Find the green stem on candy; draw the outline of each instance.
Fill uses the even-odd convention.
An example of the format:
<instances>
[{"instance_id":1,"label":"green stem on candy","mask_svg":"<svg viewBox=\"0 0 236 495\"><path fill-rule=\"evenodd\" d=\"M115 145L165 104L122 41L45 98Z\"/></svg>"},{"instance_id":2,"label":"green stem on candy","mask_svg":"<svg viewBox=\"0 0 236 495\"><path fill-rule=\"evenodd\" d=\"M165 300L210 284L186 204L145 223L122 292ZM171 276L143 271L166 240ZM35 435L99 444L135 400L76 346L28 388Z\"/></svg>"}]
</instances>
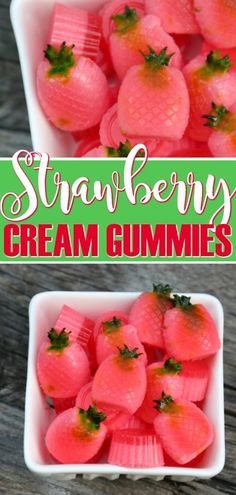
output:
<instances>
[{"instance_id":1,"label":"green stem on candy","mask_svg":"<svg viewBox=\"0 0 236 495\"><path fill-rule=\"evenodd\" d=\"M224 121L226 116L229 116L230 112L224 105L218 106L213 102L212 103L212 111L210 114L206 114L202 116L205 119L207 119L207 121L204 125L211 128L216 129L221 126L219 125Z\"/></svg>"},{"instance_id":2,"label":"green stem on candy","mask_svg":"<svg viewBox=\"0 0 236 495\"><path fill-rule=\"evenodd\" d=\"M117 347L118 351L119 349L120 356L124 359L136 359L144 353L137 353L138 348L135 348L131 350L130 351L127 345L124 345L124 348Z\"/></svg>"},{"instance_id":3,"label":"green stem on candy","mask_svg":"<svg viewBox=\"0 0 236 495\"><path fill-rule=\"evenodd\" d=\"M88 410L85 410L81 408L79 410L79 415L83 424L87 427L89 431L99 430L100 426L100 423L106 420L106 416L103 412L99 412L96 405L92 406L89 406Z\"/></svg>"},{"instance_id":4,"label":"green stem on candy","mask_svg":"<svg viewBox=\"0 0 236 495\"><path fill-rule=\"evenodd\" d=\"M116 157L120 158L127 157L132 149L132 146L129 140L126 140L125 143L120 143L118 148L117 149L110 147L105 147L107 151L108 157L114 158ZM137 155L137 157L144 157L144 152L140 151Z\"/></svg>"},{"instance_id":5,"label":"green stem on candy","mask_svg":"<svg viewBox=\"0 0 236 495\"><path fill-rule=\"evenodd\" d=\"M167 51L168 47L163 48L158 54L154 51L152 47L148 46L149 52L149 54L144 54L146 53L141 52L144 58L145 62L145 63L150 69L155 70L159 70L159 69L169 65L170 60L174 54L174 53L169 54L168 56Z\"/></svg>"},{"instance_id":6,"label":"green stem on candy","mask_svg":"<svg viewBox=\"0 0 236 495\"><path fill-rule=\"evenodd\" d=\"M157 405L153 407L156 409L160 412L169 412L170 406L171 406L175 403L170 395L166 395L164 391L163 390L162 395L160 400L154 400L154 401L156 404Z\"/></svg>"},{"instance_id":7,"label":"green stem on candy","mask_svg":"<svg viewBox=\"0 0 236 495\"><path fill-rule=\"evenodd\" d=\"M164 284L161 283L157 284L153 284L153 292L154 292L160 296L169 297L172 291L172 289L169 284Z\"/></svg>"},{"instance_id":8,"label":"green stem on candy","mask_svg":"<svg viewBox=\"0 0 236 495\"><path fill-rule=\"evenodd\" d=\"M123 13L120 13L116 15L112 16L112 20L114 21L116 28L115 32L120 33L124 33L135 26L138 22L140 18L137 14L136 9L130 9L128 5L126 5Z\"/></svg>"},{"instance_id":9,"label":"green stem on candy","mask_svg":"<svg viewBox=\"0 0 236 495\"><path fill-rule=\"evenodd\" d=\"M112 319L112 320L102 322L103 327L104 331L106 334L110 334L116 331L122 326L121 321L114 316Z\"/></svg>"},{"instance_id":10,"label":"green stem on candy","mask_svg":"<svg viewBox=\"0 0 236 495\"><path fill-rule=\"evenodd\" d=\"M175 308L188 309L192 307L193 306L190 301L191 299L191 297L184 296L184 295L181 296L177 295L173 295L174 305Z\"/></svg>"},{"instance_id":11,"label":"green stem on candy","mask_svg":"<svg viewBox=\"0 0 236 495\"><path fill-rule=\"evenodd\" d=\"M74 57L73 52L74 45L68 46L67 47L66 42L63 42L58 50L51 45L48 45L46 50L44 52L45 56L49 62L51 66L48 72L48 78L56 75L65 77L69 75L69 70L74 66L76 62Z\"/></svg>"},{"instance_id":12,"label":"green stem on candy","mask_svg":"<svg viewBox=\"0 0 236 495\"><path fill-rule=\"evenodd\" d=\"M49 347L46 349L49 351L53 350L57 351L61 351L70 345L69 337L71 333L65 330L67 329L63 328L60 333L57 333L55 329L53 327L48 333L48 337L51 343Z\"/></svg>"}]
</instances>

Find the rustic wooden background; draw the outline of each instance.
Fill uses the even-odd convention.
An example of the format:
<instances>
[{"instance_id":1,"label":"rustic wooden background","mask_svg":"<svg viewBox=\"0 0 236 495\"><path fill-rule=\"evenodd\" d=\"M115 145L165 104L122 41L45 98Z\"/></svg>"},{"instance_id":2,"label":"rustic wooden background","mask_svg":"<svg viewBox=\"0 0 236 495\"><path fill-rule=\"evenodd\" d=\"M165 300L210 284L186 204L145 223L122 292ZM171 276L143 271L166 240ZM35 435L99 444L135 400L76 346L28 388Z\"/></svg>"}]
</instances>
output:
<instances>
[{"instance_id":1,"label":"rustic wooden background","mask_svg":"<svg viewBox=\"0 0 236 495\"><path fill-rule=\"evenodd\" d=\"M154 495L157 491L161 495L174 495L181 494L192 495L196 493L212 495L236 493L236 393L235 376L236 336L235 331L236 313L235 294L236 266L228 265L105 265L88 265L0 265L0 272L0 443L0 495L105 495L119 495L124 492L128 495ZM41 479L28 472L23 459L23 437L24 403L28 338L28 305L31 297L38 292L50 290L93 290L124 291L149 289L153 281L161 281L172 284L174 289L184 292L208 292L221 299L225 312L225 339L224 348L225 370L225 399L227 458L225 468L221 474L212 480L181 483L165 480L158 482L143 480L135 482L122 478L113 482L99 478L89 482L80 478L72 481L60 481Z\"/></svg>"},{"instance_id":2,"label":"rustic wooden background","mask_svg":"<svg viewBox=\"0 0 236 495\"><path fill-rule=\"evenodd\" d=\"M0 157L10 157L18 149L31 149L31 143L28 120L19 62L17 50L14 37L10 23L9 14L9 10L10 0L0 0Z\"/></svg>"}]
</instances>

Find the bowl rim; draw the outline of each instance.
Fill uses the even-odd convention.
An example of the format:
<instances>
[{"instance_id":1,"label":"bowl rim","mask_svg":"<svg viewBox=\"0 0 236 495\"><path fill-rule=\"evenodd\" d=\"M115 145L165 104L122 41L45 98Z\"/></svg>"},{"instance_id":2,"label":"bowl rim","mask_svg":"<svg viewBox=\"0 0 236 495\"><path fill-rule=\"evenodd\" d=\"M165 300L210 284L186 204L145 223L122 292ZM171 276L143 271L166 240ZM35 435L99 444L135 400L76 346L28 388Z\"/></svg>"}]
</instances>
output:
<instances>
[{"instance_id":1,"label":"bowl rim","mask_svg":"<svg viewBox=\"0 0 236 495\"><path fill-rule=\"evenodd\" d=\"M224 316L223 307L220 301L216 297L209 294L199 293L186 293L187 296L191 297L195 300L200 300L204 305L204 300L210 301L214 304L218 314L218 322L219 336L222 344L219 351L218 374L219 378L218 399L219 403L218 412L218 432L220 447L218 462L210 467L184 467L178 466L174 467L166 466L161 467L140 469L141 468L127 468L106 463L102 464L47 464L35 462L31 457L29 448L30 440L29 422L30 410L30 387L31 377L30 368L33 364L33 355L34 347L32 325L35 310L39 304L48 299L48 297L77 296L88 298L97 296L112 299L116 297L137 297L141 292L126 291L128 292L86 291L44 291L34 295L30 301L29 306L29 342L27 366L26 396L25 403L24 447L24 457L25 463L29 470L36 474L45 476L54 475L75 475L79 474L99 476L126 475L140 477L165 477L165 476L208 479L220 473L224 466L225 462L225 442L224 419L224 401L223 378L223 348Z\"/></svg>"}]
</instances>

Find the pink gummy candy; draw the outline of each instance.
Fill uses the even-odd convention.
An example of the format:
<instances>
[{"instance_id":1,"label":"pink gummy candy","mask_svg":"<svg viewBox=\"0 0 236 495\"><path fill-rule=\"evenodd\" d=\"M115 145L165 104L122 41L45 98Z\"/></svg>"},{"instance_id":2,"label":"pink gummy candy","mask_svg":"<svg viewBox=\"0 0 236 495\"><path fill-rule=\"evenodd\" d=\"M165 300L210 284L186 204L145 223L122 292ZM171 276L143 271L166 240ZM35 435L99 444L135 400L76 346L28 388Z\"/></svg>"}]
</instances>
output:
<instances>
[{"instance_id":1,"label":"pink gummy candy","mask_svg":"<svg viewBox=\"0 0 236 495\"><path fill-rule=\"evenodd\" d=\"M113 433L108 459L110 464L133 468L147 468L160 466L164 466L163 450L157 435L153 432L148 432L132 429L125 430L120 430Z\"/></svg>"},{"instance_id":2,"label":"pink gummy candy","mask_svg":"<svg viewBox=\"0 0 236 495\"><path fill-rule=\"evenodd\" d=\"M187 134L191 139L199 141L207 141L211 133L210 129L204 126L204 122L203 115L210 113L212 102L218 105L224 105L227 107L234 104L236 100L235 88L236 82L236 72L231 70L229 60L229 67L220 69L220 58L223 59L220 52L210 52L207 56L199 55L188 64L185 67L183 72L186 80L190 97L190 115L189 124L187 130Z\"/></svg>"},{"instance_id":3,"label":"pink gummy candy","mask_svg":"<svg viewBox=\"0 0 236 495\"><path fill-rule=\"evenodd\" d=\"M124 325L120 322L119 326L114 325L112 326L113 321L119 322L121 320L113 319L109 321L103 323L103 331L97 336L96 345L96 354L98 366L109 356L114 354L118 354L118 349L126 345L130 348L137 348L138 352L142 354L141 358L146 365L147 360L146 355L144 348L139 339L136 328L132 325Z\"/></svg>"},{"instance_id":4,"label":"pink gummy candy","mask_svg":"<svg viewBox=\"0 0 236 495\"><path fill-rule=\"evenodd\" d=\"M129 416L124 413L111 408L103 406L102 409L106 417L104 424L107 428L109 434L115 430L124 426L128 422ZM88 407L93 405L92 394L92 387L93 381L91 381L82 387L77 396L75 405L83 409L88 409Z\"/></svg>"},{"instance_id":5,"label":"pink gummy candy","mask_svg":"<svg viewBox=\"0 0 236 495\"><path fill-rule=\"evenodd\" d=\"M136 66L130 68L121 84L118 100L118 117L120 126L123 132L131 136L147 136L157 138L172 139L176 140L182 138L188 123L189 115L189 97L185 80L180 70L173 67L166 66L169 58L167 54L164 56L165 49L158 54L153 55L150 48L150 54L146 59L145 64ZM163 61L162 54L165 59L167 61Z\"/></svg>"},{"instance_id":6,"label":"pink gummy candy","mask_svg":"<svg viewBox=\"0 0 236 495\"><path fill-rule=\"evenodd\" d=\"M43 110L50 121L57 127L65 131L82 131L98 124L109 105L110 100L108 84L106 78L100 68L91 59L83 57L78 58L74 57L73 66L64 75L60 74L54 74L53 69L48 60L44 60L39 64L37 74L37 89L39 100Z\"/></svg>"},{"instance_id":7,"label":"pink gummy candy","mask_svg":"<svg viewBox=\"0 0 236 495\"><path fill-rule=\"evenodd\" d=\"M196 20L195 15L194 5L193 4L194 0L145 0L145 4L147 13L153 14L157 15L160 19L163 27L168 33L193 34L199 32L199 27Z\"/></svg>"},{"instance_id":8,"label":"pink gummy candy","mask_svg":"<svg viewBox=\"0 0 236 495\"><path fill-rule=\"evenodd\" d=\"M64 5L59 3L55 3L53 10L49 32L48 39L48 44L58 48L64 41L68 45L74 45L74 54L80 56L84 56L96 61L99 49L101 38L101 20L98 14L88 12L68 5Z\"/></svg>"},{"instance_id":9,"label":"pink gummy candy","mask_svg":"<svg viewBox=\"0 0 236 495\"><path fill-rule=\"evenodd\" d=\"M130 67L144 63L143 62L143 53L147 54L150 47L157 52L167 46L168 53L174 53L174 55L170 61L170 65L179 68L181 65L181 56L179 48L172 37L164 31L160 25L160 21L158 17L149 15L142 18L136 22L135 26L131 25L131 28L123 32L118 30L113 32L110 38L110 48L113 64L118 77L122 80Z\"/></svg>"},{"instance_id":10,"label":"pink gummy candy","mask_svg":"<svg viewBox=\"0 0 236 495\"><path fill-rule=\"evenodd\" d=\"M112 0L107 2L101 10L100 15L102 19L102 26L103 34L104 38L108 41L110 35L114 29L115 26L112 17L123 12L127 4L127 0ZM128 3L129 8L135 9L140 17L144 15L144 0L130 0Z\"/></svg>"},{"instance_id":11,"label":"pink gummy candy","mask_svg":"<svg viewBox=\"0 0 236 495\"><path fill-rule=\"evenodd\" d=\"M196 18L204 38L210 43L219 48L231 48L236 47L236 31L235 27L236 23L236 4L234 0L194 0L194 5L196 14Z\"/></svg>"},{"instance_id":12,"label":"pink gummy candy","mask_svg":"<svg viewBox=\"0 0 236 495\"><path fill-rule=\"evenodd\" d=\"M77 464L87 462L97 454L101 447L106 437L107 429L105 425L101 423L97 426L98 413L95 414L95 423L92 418L90 420L91 415L90 411L83 411L76 407L74 407L65 411L56 417L50 425L46 435L46 445L51 455L61 463L70 464Z\"/></svg>"},{"instance_id":13,"label":"pink gummy candy","mask_svg":"<svg viewBox=\"0 0 236 495\"><path fill-rule=\"evenodd\" d=\"M94 322L90 319L82 315L81 313L64 304L55 323L54 328L59 331L64 328L68 331L70 331L72 335L82 346L86 348L90 337L94 329Z\"/></svg>"},{"instance_id":14,"label":"pink gummy candy","mask_svg":"<svg viewBox=\"0 0 236 495\"><path fill-rule=\"evenodd\" d=\"M68 343L63 348L59 347L58 349L53 346L49 339L45 339L42 343L39 350L37 358L37 372L40 385L44 393L54 398L70 398L75 396L79 390L90 378L90 371L89 362L86 354L82 347L76 342L68 336ZM56 331L52 329L50 333L54 331L56 335Z\"/></svg>"}]
</instances>

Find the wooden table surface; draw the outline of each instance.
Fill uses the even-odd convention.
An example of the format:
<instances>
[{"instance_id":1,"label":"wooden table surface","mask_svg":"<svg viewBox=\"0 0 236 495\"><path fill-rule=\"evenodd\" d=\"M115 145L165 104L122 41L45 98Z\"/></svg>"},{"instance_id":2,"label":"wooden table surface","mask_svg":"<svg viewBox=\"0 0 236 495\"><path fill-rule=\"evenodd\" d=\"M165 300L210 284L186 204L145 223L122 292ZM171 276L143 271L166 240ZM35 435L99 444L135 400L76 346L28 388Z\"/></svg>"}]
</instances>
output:
<instances>
[{"instance_id":1,"label":"wooden table surface","mask_svg":"<svg viewBox=\"0 0 236 495\"><path fill-rule=\"evenodd\" d=\"M235 292L236 266L205 265L100 265L0 265L0 334L1 338L0 353L0 495L76 495L120 495L123 491L128 495L154 495L157 491L161 495L192 494L197 493L213 495L222 494L236 494L236 395L235 374L236 336L235 329L236 315ZM214 479L205 481L195 481L188 483L179 483L168 480L157 482L147 480L131 481L123 477L113 482L100 478L93 481L86 481L80 478L72 481L62 481L41 479L30 473L24 465L23 454L23 437L24 403L28 338L28 305L31 297L38 292L50 290L81 290L136 291L148 289L154 281L161 281L172 284L173 288L181 292L208 292L222 300L225 312L225 337L224 348L225 370L225 401L227 458L225 467L222 473Z\"/></svg>"},{"instance_id":2,"label":"wooden table surface","mask_svg":"<svg viewBox=\"0 0 236 495\"><path fill-rule=\"evenodd\" d=\"M18 54L10 22L9 13L10 0L0 0L0 82L0 157L11 157L15 151L19 149L31 149L31 143L27 113L24 94Z\"/></svg>"}]
</instances>

